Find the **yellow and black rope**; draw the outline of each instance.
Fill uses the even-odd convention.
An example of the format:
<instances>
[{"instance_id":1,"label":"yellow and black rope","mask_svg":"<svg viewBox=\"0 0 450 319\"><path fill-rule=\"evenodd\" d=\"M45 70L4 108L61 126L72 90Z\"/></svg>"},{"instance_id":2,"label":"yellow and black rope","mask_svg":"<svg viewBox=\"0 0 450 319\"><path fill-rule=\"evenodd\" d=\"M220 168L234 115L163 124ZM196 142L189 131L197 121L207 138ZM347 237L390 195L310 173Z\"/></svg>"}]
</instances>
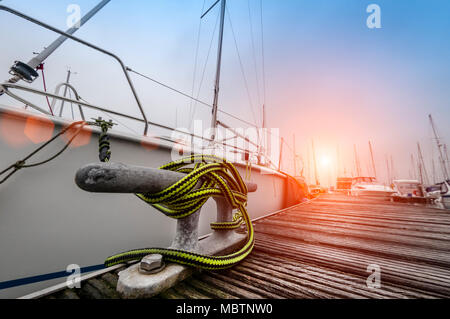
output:
<instances>
[{"instance_id":1,"label":"yellow and black rope","mask_svg":"<svg viewBox=\"0 0 450 319\"><path fill-rule=\"evenodd\" d=\"M179 172L187 174L182 179L158 193L144 193L136 194L137 197L149 204L170 218L178 219L186 217L198 211L210 197L224 197L233 208L238 210L231 222L211 223L211 229L234 229L240 227L244 222L247 230L247 240L245 245L237 252L223 256L211 256L173 249L159 248L149 248L137 249L121 253L108 257L105 261L106 267L134 260L139 260L150 254L160 254L164 256L165 260L198 268L212 270L228 268L243 260L252 251L254 244L254 234L252 225L246 209L247 199L247 188L239 173L233 164L224 159L210 155L194 155L163 165L159 169ZM107 163L110 159L110 145L107 135L108 123L101 122L97 123L102 127L102 134L99 141L100 160Z\"/></svg>"},{"instance_id":2,"label":"yellow and black rope","mask_svg":"<svg viewBox=\"0 0 450 319\"><path fill-rule=\"evenodd\" d=\"M247 188L236 168L229 162L219 157L208 155L193 155L193 156L169 163L159 168L161 169L188 173L184 178L160 192L152 194L135 194L142 200L151 205L169 217L177 219L186 217L197 211L211 197L224 197L233 208L239 211L234 217L232 222L214 223L210 226L214 229L233 229L239 227L243 222L246 226L247 232L247 242L239 251L223 256L210 256L172 249L158 248L146 248L133 250L115 255L106 259L105 266L109 266L133 260L138 260L149 254L162 254L166 260L203 269L210 270L228 268L243 260L252 250L254 243L254 236L252 224L246 210L247 194ZM193 164L194 167L185 167ZM195 188L198 183L200 187Z\"/></svg>"}]
</instances>

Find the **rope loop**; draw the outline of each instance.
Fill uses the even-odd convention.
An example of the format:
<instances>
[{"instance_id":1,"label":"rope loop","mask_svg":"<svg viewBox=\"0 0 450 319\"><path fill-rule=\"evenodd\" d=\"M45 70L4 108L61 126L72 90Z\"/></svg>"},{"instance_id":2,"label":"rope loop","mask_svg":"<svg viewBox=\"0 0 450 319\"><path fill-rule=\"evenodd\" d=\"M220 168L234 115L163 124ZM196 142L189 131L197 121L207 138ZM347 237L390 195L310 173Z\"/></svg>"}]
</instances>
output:
<instances>
[{"instance_id":1,"label":"rope loop","mask_svg":"<svg viewBox=\"0 0 450 319\"><path fill-rule=\"evenodd\" d=\"M25 163L25 161L21 160L17 161L14 165L13 163L13 167L17 170L18 170L24 167Z\"/></svg>"}]
</instances>

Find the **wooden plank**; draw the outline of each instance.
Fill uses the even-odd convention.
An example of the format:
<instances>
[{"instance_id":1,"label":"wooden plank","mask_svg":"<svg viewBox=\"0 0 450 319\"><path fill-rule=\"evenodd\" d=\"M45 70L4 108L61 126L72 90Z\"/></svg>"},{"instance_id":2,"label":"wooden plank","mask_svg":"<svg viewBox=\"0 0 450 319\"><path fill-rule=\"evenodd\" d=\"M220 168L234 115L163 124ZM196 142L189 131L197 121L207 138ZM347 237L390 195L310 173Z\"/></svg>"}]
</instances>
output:
<instances>
[{"instance_id":1,"label":"wooden plank","mask_svg":"<svg viewBox=\"0 0 450 319\"><path fill-rule=\"evenodd\" d=\"M249 269L256 269L263 273L265 273L275 280L285 280L295 284L299 284L303 287L315 291L314 298L330 298L329 296L340 298L362 298L366 297L362 292L355 289L352 289L349 282L348 282L343 285L335 282L333 277L324 279L322 276L311 276L302 272L301 268L288 266L283 262L276 262L276 263L265 260L261 260L250 258L241 264L244 266L248 266Z\"/></svg>"},{"instance_id":2,"label":"wooden plank","mask_svg":"<svg viewBox=\"0 0 450 319\"><path fill-rule=\"evenodd\" d=\"M450 266L450 254L443 250L438 250L429 248L413 247L391 243L386 243L376 240L350 237L314 232L304 231L300 229L293 229L290 227L282 227L271 225L263 225L261 224L254 227L260 233L265 233L281 237L291 238L296 240L310 242L356 250L362 252L372 253L381 256L405 260L412 260L422 262L428 262L445 267Z\"/></svg>"},{"instance_id":3,"label":"wooden plank","mask_svg":"<svg viewBox=\"0 0 450 319\"><path fill-rule=\"evenodd\" d=\"M334 217L330 216L325 217L315 214L307 214L303 212L301 214L280 216L276 219L269 219L272 221L282 221L296 223L300 223L304 225L320 225L332 227L337 227L345 229L361 230L362 229L369 232L374 231L379 231L391 234L400 234L404 236L409 236L432 239L443 240L450 240L450 227L431 227L420 224L416 224L412 225L401 222L392 222L374 221L373 219L357 217L346 217L345 219L339 216Z\"/></svg>"},{"instance_id":4,"label":"wooden plank","mask_svg":"<svg viewBox=\"0 0 450 319\"><path fill-rule=\"evenodd\" d=\"M192 287L188 286L185 282L182 282L173 287L173 288L176 292L184 296L189 299L212 299L208 296L198 291Z\"/></svg>"},{"instance_id":5,"label":"wooden plank","mask_svg":"<svg viewBox=\"0 0 450 319\"><path fill-rule=\"evenodd\" d=\"M285 256L304 261L326 266L333 269L362 276L368 276L367 269L367 265L374 264L380 265L382 272L382 278L388 282L413 287L441 297L446 296L450 296L450 288L447 277L445 281L419 267L407 267L410 269L404 269L399 261L385 259L375 256L370 256L359 254L353 254L346 251L344 254L339 254L335 251L328 250L324 247L318 247L318 249L312 245L285 245L273 245L273 239L270 241L262 242L257 240L258 244L255 248L255 253L262 250L267 253L275 255L280 258Z\"/></svg>"},{"instance_id":6,"label":"wooden plank","mask_svg":"<svg viewBox=\"0 0 450 319\"><path fill-rule=\"evenodd\" d=\"M276 265L282 262L281 271L288 271L296 275L302 273L309 275L311 277L310 281L318 280L322 281L326 284L331 284L336 283L344 285L341 289L345 290L349 289L363 295L368 298L432 298L433 296L414 291L405 291L404 287L393 286L383 282L382 289L369 289L366 284L366 277L358 276L351 274L341 272L333 269L322 267L312 264L305 263L289 258L284 257L282 260L259 251L257 255L252 256L253 259L266 263Z\"/></svg>"},{"instance_id":7,"label":"wooden plank","mask_svg":"<svg viewBox=\"0 0 450 319\"><path fill-rule=\"evenodd\" d=\"M306 251L315 256L323 257L341 258L338 260L356 262L362 265L367 265L362 268L366 269L366 266L376 261L390 267L387 269L397 272L414 273L422 278L437 279L447 283L450 278L450 273L449 269L433 265L429 265L421 263L409 262L388 258L378 256L342 248L331 247L308 243L303 243L291 240L285 240L282 242L274 243L274 236L269 236L262 238L258 236L257 241L259 244L264 246L271 245L270 248L274 247L277 249L291 250L298 254L302 254ZM255 248L259 249L260 245Z\"/></svg>"},{"instance_id":8,"label":"wooden plank","mask_svg":"<svg viewBox=\"0 0 450 319\"><path fill-rule=\"evenodd\" d=\"M246 261L234 267L233 270L242 274L250 275L254 280L257 279L265 283L266 288L280 291L290 298L334 298L337 297L331 293L333 292L324 292L310 285L306 285L303 283L299 284L295 279L295 277L272 270L268 267L262 267L254 263L252 264Z\"/></svg>"},{"instance_id":9,"label":"wooden plank","mask_svg":"<svg viewBox=\"0 0 450 319\"><path fill-rule=\"evenodd\" d=\"M193 287L197 290L213 298L218 299L237 299L239 298L234 295L232 295L222 290L222 287L218 287L213 285L208 284L202 281L195 278L190 278L184 282L187 282L185 283Z\"/></svg>"},{"instance_id":10,"label":"wooden plank","mask_svg":"<svg viewBox=\"0 0 450 319\"><path fill-rule=\"evenodd\" d=\"M221 290L233 295L237 296L238 298L251 299L261 299L265 298L280 299L280 296L266 291L239 279L234 279L236 278L226 276L221 273L215 272L210 272L199 277L199 280L220 288Z\"/></svg>"},{"instance_id":11,"label":"wooden plank","mask_svg":"<svg viewBox=\"0 0 450 319\"><path fill-rule=\"evenodd\" d=\"M166 290L157 296L163 299L186 299L187 297L181 294L180 294L172 288Z\"/></svg>"}]
</instances>

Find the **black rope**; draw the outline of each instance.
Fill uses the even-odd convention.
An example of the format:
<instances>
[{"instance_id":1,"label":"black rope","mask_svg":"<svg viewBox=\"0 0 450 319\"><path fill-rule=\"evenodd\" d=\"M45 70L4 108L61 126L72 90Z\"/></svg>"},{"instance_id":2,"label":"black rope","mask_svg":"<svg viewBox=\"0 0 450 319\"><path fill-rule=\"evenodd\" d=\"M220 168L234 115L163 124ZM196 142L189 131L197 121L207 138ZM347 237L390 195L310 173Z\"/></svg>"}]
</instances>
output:
<instances>
[{"instance_id":1,"label":"black rope","mask_svg":"<svg viewBox=\"0 0 450 319\"><path fill-rule=\"evenodd\" d=\"M1 185L8 180L14 173L23 168L29 168L39 166L48 163L62 154L70 145L73 141L81 132L86 125L93 125L101 128L102 132L99 138L99 159L103 162L108 162L111 156L109 137L106 132L116 124L111 121L105 121L100 117L93 122L78 121L71 124L67 127L63 129L48 141L43 144L24 158L16 162L0 172L0 177L12 169L0 182ZM31 164L26 164L27 160L39 152L52 142L72 128L78 125L81 125L61 150L49 158L43 161Z\"/></svg>"},{"instance_id":2,"label":"black rope","mask_svg":"<svg viewBox=\"0 0 450 319\"><path fill-rule=\"evenodd\" d=\"M114 123L110 120L109 122L101 119L101 116L100 118L95 120L96 121L96 125L100 127L102 131L99 138L99 160L102 162L109 162L110 158L111 158L110 143L110 139L108 135L107 134L108 130L113 127Z\"/></svg>"}]
</instances>

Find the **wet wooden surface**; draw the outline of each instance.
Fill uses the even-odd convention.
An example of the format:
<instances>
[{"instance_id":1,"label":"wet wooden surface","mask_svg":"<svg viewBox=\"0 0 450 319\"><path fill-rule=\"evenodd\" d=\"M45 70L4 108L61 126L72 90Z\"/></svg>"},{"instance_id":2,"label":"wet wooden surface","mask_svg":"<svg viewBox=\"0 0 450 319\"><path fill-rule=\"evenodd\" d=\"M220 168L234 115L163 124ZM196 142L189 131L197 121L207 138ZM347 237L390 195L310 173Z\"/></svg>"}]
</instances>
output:
<instances>
[{"instance_id":1,"label":"wet wooden surface","mask_svg":"<svg viewBox=\"0 0 450 319\"><path fill-rule=\"evenodd\" d=\"M264 219L255 222L256 245L253 252L246 260L231 269L217 272L201 272L161 294L157 298L334 298L450 298L450 212L422 206L358 199L341 195L323 195L318 199ZM118 270L84 282L81 289L64 290L46 298L120 298L115 289ZM371 273L367 269L370 264L380 266L381 288L369 288L366 282Z\"/></svg>"}]
</instances>

